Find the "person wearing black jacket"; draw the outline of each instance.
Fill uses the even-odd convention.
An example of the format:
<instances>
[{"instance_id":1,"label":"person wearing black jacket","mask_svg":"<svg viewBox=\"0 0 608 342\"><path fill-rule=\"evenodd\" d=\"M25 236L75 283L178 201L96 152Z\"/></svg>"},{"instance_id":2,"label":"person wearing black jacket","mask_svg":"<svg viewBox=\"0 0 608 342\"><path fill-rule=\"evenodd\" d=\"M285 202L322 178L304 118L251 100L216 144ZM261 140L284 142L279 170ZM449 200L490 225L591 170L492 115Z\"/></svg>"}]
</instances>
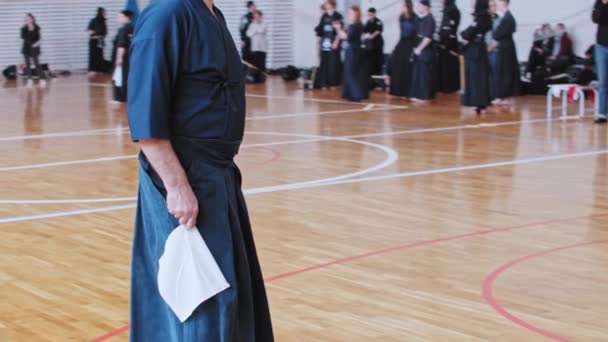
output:
<instances>
[{"instance_id":1,"label":"person wearing black jacket","mask_svg":"<svg viewBox=\"0 0 608 342\"><path fill-rule=\"evenodd\" d=\"M247 1L246 6L248 11L241 19L239 30L241 39L241 56L243 60L249 63L253 62L252 61L251 38L247 34L248 29L253 20L254 14L257 10L257 7L254 1Z\"/></svg>"},{"instance_id":2,"label":"person wearing black jacket","mask_svg":"<svg viewBox=\"0 0 608 342\"><path fill-rule=\"evenodd\" d=\"M595 48L595 52L596 68L598 76L599 86L599 103L598 118L595 123L604 124L607 122L608 106L607 100L608 94L608 0L596 0L592 15L592 19L598 26Z\"/></svg>"},{"instance_id":3,"label":"person wearing black jacket","mask_svg":"<svg viewBox=\"0 0 608 342\"><path fill-rule=\"evenodd\" d=\"M494 104L509 104L511 97L515 96L518 92L520 75L518 62L516 48L513 36L516 31L516 22L513 16L509 10L509 0L498 0L497 5L498 25L493 31L492 37L496 42L497 59L496 60L496 74L494 79L496 92L495 97Z\"/></svg>"},{"instance_id":4,"label":"person wearing black jacket","mask_svg":"<svg viewBox=\"0 0 608 342\"><path fill-rule=\"evenodd\" d=\"M444 93L452 93L457 92L460 88L460 69L458 47L459 49L457 34L460 23L461 16L460 12L455 3L455 0L445 0L442 21L439 31L439 41L437 45L438 49L438 91Z\"/></svg>"},{"instance_id":5,"label":"person wearing black jacket","mask_svg":"<svg viewBox=\"0 0 608 342\"><path fill-rule=\"evenodd\" d=\"M433 44L433 36L435 32L436 26L435 20L430 11L430 0L420 0L417 4L419 16L416 20L417 46L414 48L412 78L410 92L412 102L423 104L429 103L435 96L435 84L433 83L434 63L435 60Z\"/></svg>"},{"instance_id":6,"label":"person wearing black jacket","mask_svg":"<svg viewBox=\"0 0 608 342\"><path fill-rule=\"evenodd\" d=\"M476 0L474 7L473 18L473 23L466 29L461 34L464 44L463 51L465 62L465 87L464 92L461 98L462 105L466 107L474 107L477 114L482 114L490 103L490 88L489 84L490 74L490 68L485 35L492 29L492 21L489 11L489 4L488 0Z\"/></svg>"},{"instance_id":7,"label":"person wearing black jacket","mask_svg":"<svg viewBox=\"0 0 608 342\"><path fill-rule=\"evenodd\" d=\"M36 69L37 74L40 79L40 86L46 86L45 74L43 72L39 62L39 57L41 53L40 44L41 39L40 28L37 24L34 16L30 13L27 13L25 20L25 24L21 29L21 39L23 40L22 53L24 55L26 67L26 74L28 79L27 86L30 87L33 85L31 68L32 61Z\"/></svg>"},{"instance_id":8,"label":"person wearing black jacket","mask_svg":"<svg viewBox=\"0 0 608 342\"><path fill-rule=\"evenodd\" d=\"M322 16L319 23L315 29L317 37L320 54L320 64L315 76L314 85L314 89L327 88L332 89L340 85L342 80L342 69L341 50L342 41L338 35L335 28L338 24L343 27L343 17L340 13L336 11L336 5L335 0L329 0L324 3L325 12Z\"/></svg>"},{"instance_id":9,"label":"person wearing black jacket","mask_svg":"<svg viewBox=\"0 0 608 342\"><path fill-rule=\"evenodd\" d=\"M104 55L105 39L107 35L107 29L105 13L105 9L101 7L98 7L96 16L90 21L87 29L90 37L89 42L89 62L88 71L91 73L103 73L108 72L108 62L105 60Z\"/></svg>"},{"instance_id":10,"label":"person wearing black jacket","mask_svg":"<svg viewBox=\"0 0 608 342\"><path fill-rule=\"evenodd\" d=\"M123 25L119 30L115 42L115 51L114 68L120 68L122 82L120 86L114 85L114 103L125 103L127 99L129 66L130 66L129 53L130 48L133 37L134 29L132 22L133 12L128 10L123 10L120 15L120 21Z\"/></svg>"},{"instance_id":11,"label":"person wearing black jacket","mask_svg":"<svg viewBox=\"0 0 608 342\"><path fill-rule=\"evenodd\" d=\"M382 36L383 30L383 23L376 15L376 9L372 7L368 11L368 19L363 29L363 45L365 46L370 75L374 76L383 74L384 54L383 50L384 48L384 40Z\"/></svg>"}]
</instances>

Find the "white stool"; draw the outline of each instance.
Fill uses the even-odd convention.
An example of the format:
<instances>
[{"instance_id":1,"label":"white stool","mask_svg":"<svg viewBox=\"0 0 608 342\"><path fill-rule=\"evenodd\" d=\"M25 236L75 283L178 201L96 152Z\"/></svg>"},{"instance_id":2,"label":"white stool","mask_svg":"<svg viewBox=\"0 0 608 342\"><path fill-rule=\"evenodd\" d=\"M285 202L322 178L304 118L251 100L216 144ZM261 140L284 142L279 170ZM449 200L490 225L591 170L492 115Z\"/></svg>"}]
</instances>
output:
<instances>
[{"instance_id":1,"label":"white stool","mask_svg":"<svg viewBox=\"0 0 608 342\"><path fill-rule=\"evenodd\" d=\"M547 95L547 118L551 118L553 113L553 97L557 98L561 97L562 101L561 106L561 120L569 117L567 112L568 106L568 93L571 88L574 88L575 92L573 97L574 101L578 101L579 105L579 111L578 116L582 117L586 114L585 99L586 101L584 90L592 90L596 94L594 108L597 115L598 106L597 89L594 87L586 86L582 86L575 84L554 84L548 86L549 88Z\"/></svg>"}]
</instances>

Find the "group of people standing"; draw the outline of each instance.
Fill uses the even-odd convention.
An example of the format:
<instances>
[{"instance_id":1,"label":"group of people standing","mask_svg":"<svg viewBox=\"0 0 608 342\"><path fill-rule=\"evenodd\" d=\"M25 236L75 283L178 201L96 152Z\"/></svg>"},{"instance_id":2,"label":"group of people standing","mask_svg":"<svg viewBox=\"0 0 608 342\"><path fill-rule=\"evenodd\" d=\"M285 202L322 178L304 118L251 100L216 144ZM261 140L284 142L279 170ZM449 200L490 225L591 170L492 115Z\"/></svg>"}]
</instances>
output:
<instances>
[{"instance_id":1,"label":"group of people standing","mask_svg":"<svg viewBox=\"0 0 608 342\"><path fill-rule=\"evenodd\" d=\"M390 85L390 94L417 102L425 103L434 98L436 92L449 94L462 90L461 104L466 107L473 107L476 113L481 114L491 104L509 104L509 99L517 94L519 87L519 70L513 34L516 30L515 19L509 11L509 0L474 0L472 11L472 24L460 33L460 43L457 35L462 15L453 0L445 0L443 18L438 31L438 40L433 40L435 30L435 20L430 12L430 1L420 0L417 9L414 13L412 0L406 0L400 20L401 38L390 58L387 70L387 80ZM464 75L461 79L460 55L464 60Z\"/></svg>"},{"instance_id":2,"label":"group of people standing","mask_svg":"<svg viewBox=\"0 0 608 342\"><path fill-rule=\"evenodd\" d=\"M368 10L365 26L362 21L362 13L359 6L352 6L348 13L348 20L351 24L346 28L343 16L336 9L336 4L335 0L328 0L321 7L322 15L319 23L315 28L320 60L320 65L315 74L314 89L332 89L342 85L342 96L346 99L353 101L360 101L369 97L369 92L373 87L371 80L371 75L381 75L385 58L383 54L384 45L382 21L376 17L376 11L373 7ZM344 63L341 59L344 51Z\"/></svg>"},{"instance_id":3,"label":"group of people standing","mask_svg":"<svg viewBox=\"0 0 608 342\"><path fill-rule=\"evenodd\" d=\"M402 13L399 19L400 31L400 40L391 54L387 64L385 79L391 95L424 104L433 99L437 92L450 94L462 90L462 106L473 107L477 113L482 113L490 104L500 105L510 103L510 99L519 92L519 67L513 35L516 30L516 22L509 10L509 0L477 0L473 2L472 14L473 18L472 24L458 35L462 15L453 0L445 0L443 17L438 30L435 19L431 13L430 0L419 0L415 10L412 0L405 0ZM356 5L349 9L349 26L345 29L342 15L336 11L335 1L326 1L322 8L324 12L316 29L320 54L320 64L315 79L315 88L332 88L342 85L342 96L349 100L358 101L368 98L370 87L370 75L382 75L382 53L382 22L375 17L376 11L372 8L366 25L361 24L361 11ZM380 39L373 45L376 50L367 48L366 39ZM342 64L342 41L347 43ZM461 79L461 55L465 61Z\"/></svg>"},{"instance_id":4,"label":"group of people standing","mask_svg":"<svg viewBox=\"0 0 608 342\"><path fill-rule=\"evenodd\" d=\"M107 73L120 67L121 85L115 84L113 102L122 103L126 101L128 75L129 69L129 50L131 43L134 29L132 24L133 12L126 9L120 13L118 19L121 24L114 41L111 61L107 61L104 56L105 41L108 33L105 9L100 7L97 11L96 15L89 23L87 30L89 37L89 55L88 70L90 74ZM25 25L21 28L22 52L25 62L25 72L28 87L33 86L33 77L32 66L40 80L40 86L46 86L47 75L42 69L39 59L41 52L41 29L32 13L28 13L25 18Z\"/></svg>"},{"instance_id":5,"label":"group of people standing","mask_svg":"<svg viewBox=\"0 0 608 342\"><path fill-rule=\"evenodd\" d=\"M89 23L87 30L89 37L89 59L88 70L91 76L97 73L106 73L112 71L116 71L113 78L114 94L112 102L115 104L125 103L127 98L129 63L129 51L134 32L134 28L132 22L134 14L131 10L124 10L119 13L118 20L121 25L113 41L113 47L111 61L107 61L104 56L105 41L108 33L105 8L97 8L97 14Z\"/></svg>"}]
</instances>

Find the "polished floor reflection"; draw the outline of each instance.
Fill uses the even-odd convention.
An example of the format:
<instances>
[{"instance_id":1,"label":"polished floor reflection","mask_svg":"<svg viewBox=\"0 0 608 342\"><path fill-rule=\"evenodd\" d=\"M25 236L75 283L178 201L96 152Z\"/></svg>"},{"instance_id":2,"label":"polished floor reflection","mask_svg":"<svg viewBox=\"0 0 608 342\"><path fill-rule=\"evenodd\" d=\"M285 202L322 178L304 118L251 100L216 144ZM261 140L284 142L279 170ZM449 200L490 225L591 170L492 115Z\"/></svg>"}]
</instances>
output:
<instances>
[{"instance_id":1,"label":"polished floor reflection","mask_svg":"<svg viewBox=\"0 0 608 342\"><path fill-rule=\"evenodd\" d=\"M481 118L461 110L456 96L441 96L432 106L420 107L375 92L369 102L356 104L340 101L338 93L301 91L274 78L265 86L249 87L247 134L238 161L244 172L246 192L271 303L277 341L608 341L605 317L608 312L608 274L603 267L608 264L608 137L606 126L593 125L592 119L546 120L544 98L522 97L509 107L494 109ZM129 266L136 187L136 147L130 142L124 109L110 106L111 89L105 80L76 76L56 80L45 89L27 89L10 82L0 86L0 231L0 341L128 341Z\"/></svg>"}]
</instances>

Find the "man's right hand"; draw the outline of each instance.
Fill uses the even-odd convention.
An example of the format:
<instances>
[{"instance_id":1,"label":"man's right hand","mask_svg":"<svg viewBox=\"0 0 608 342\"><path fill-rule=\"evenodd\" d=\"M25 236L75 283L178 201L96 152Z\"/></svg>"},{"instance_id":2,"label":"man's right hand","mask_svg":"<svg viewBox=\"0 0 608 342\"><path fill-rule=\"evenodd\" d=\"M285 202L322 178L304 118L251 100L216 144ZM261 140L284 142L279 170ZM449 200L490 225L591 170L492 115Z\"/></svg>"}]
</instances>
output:
<instances>
[{"instance_id":1,"label":"man's right hand","mask_svg":"<svg viewBox=\"0 0 608 342\"><path fill-rule=\"evenodd\" d=\"M180 224L184 225L188 228L195 228L199 211L198 202L190 185L191 184L185 184L176 186L175 188L167 188L167 206L169 213L176 217Z\"/></svg>"},{"instance_id":2,"label":"man's right hand","mask_svg":"<svg viewBox=\"0 0 608 342\"><path fill-rule=\"evenodd\" d=\"M199 209L197 199L189 182L187 176L174 151L170 140L166 139L149 138L140 140L139 144L144 154L153 168L160 177L167 191L167 197L166 199L168 212L172 215L176 217L180 224L192 229L196 226Z\"/></svg>"}]
</instances>

